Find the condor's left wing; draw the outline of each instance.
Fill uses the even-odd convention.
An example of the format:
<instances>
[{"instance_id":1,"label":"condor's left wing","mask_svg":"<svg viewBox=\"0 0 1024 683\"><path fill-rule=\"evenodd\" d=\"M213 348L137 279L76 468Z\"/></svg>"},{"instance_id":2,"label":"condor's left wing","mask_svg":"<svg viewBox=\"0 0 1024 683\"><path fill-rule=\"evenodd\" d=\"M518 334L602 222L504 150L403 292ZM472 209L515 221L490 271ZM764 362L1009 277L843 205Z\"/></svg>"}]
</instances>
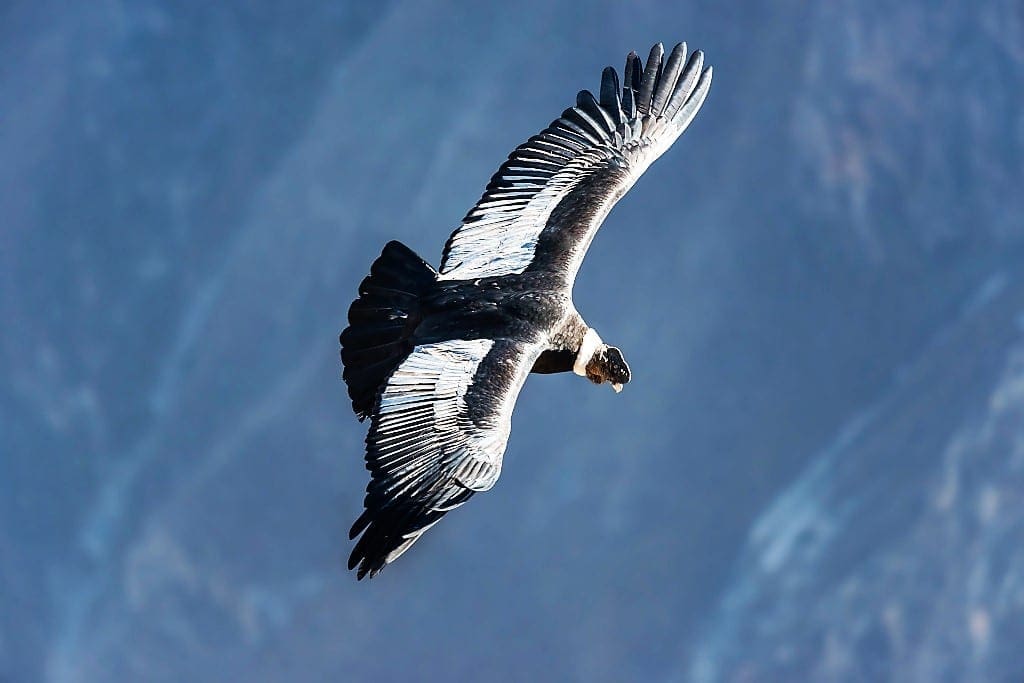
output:
<instances>
[{"instance_id":1,"label":"condor's left wing","mask_svg":"<svg viewBox=\"0 0 1024 683\"><path fill-rule=\"evenodd\" d=\"M543 346L507 340L477 339L446 341L416 346L391 375L375 404L367 439L366 464L371 473L363 512L351 529L350 538L361 535L349 558L349 570L358 566L357 577L373 576L394 560L449 511L465 503L475 492L489 490L497 480L510 431L512 412L520 390Z\"/></svg>"}]
</instances>

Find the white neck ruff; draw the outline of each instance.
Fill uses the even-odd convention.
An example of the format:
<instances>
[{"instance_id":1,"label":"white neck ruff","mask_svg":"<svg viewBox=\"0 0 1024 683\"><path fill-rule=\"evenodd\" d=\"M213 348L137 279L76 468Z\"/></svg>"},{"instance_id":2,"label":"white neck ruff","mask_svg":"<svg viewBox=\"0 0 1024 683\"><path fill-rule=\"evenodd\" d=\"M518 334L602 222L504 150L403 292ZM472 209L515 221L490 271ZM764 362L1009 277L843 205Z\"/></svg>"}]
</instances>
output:
<instances>
[{"instance_id":1,"label":"white neck ruff","mask_svg":"<svg viewBox=\"0 0 1024 683\"><path fill-rule=\"evenodd\" d=\"M588 328L585 334L580 347L577 353L573 368L574 373L580 376L586 376L586 367L596 351L602 347L603 343L597 332L592 328Z\"/></svg>"}]
</instances>

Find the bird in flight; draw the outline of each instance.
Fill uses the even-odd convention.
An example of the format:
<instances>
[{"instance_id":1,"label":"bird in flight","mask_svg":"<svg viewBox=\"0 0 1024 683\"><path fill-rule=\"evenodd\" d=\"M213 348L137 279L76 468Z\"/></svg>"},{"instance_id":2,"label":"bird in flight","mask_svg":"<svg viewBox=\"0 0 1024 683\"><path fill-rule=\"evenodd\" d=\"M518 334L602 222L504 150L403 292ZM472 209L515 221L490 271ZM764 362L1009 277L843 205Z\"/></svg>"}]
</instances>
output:
<instances>
[{"instance_id":1,"label":"bird in flight","mask_svg":"<svg viewBox=\"0 0 1024 683\"><path fill-rule=\"evenodd\" d=\"M615 203L690 124L707 96L713 74L699 49L688 55L685 44L678 44L665 61L661 43L652 48L645 65L635 52L627 55L622 87L612 66L603 71L598 97L581 90L574 104L540 133L515 149L493 177L483 195L446 242L438 271L397 240L388 243L361 284L340 338L344 379L358 419L370 418L365 460L371 475L362 512L349 533L357 541L348 562L359 578L376 575L450 511L493 486L499 477L516 399L529 373L573 372L597 384L608 383L618 392L631 377L620 349L606 344L575 309L571 296L575 277L595 233Z\"/></svg>"}]
</instances>

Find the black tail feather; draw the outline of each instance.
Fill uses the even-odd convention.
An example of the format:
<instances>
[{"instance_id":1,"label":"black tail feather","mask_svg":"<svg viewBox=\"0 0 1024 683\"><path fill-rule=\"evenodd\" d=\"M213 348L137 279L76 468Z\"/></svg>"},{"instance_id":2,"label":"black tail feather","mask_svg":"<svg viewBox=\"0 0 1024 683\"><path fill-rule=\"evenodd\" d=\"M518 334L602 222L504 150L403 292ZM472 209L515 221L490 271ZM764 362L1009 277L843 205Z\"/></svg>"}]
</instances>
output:
<instances>
[{"instance_id":1,"label":"black tail feather","mask_svg":"<svg viewBox=\"0 0 1024 683\"><path fill-rule=\"evenodd\" d=\"M436 271L406 246L396 241L391 241L384 248L380 257L373 263L370 273L359 286L359 298L352 303L348 315L349 326L340 334L341 356L344 367L343 375L357 416L362 420L371 413L377 395L390 374L413 348L411 337L421 318L419 300L435 281Z\"/></svg>"}]
</instances>

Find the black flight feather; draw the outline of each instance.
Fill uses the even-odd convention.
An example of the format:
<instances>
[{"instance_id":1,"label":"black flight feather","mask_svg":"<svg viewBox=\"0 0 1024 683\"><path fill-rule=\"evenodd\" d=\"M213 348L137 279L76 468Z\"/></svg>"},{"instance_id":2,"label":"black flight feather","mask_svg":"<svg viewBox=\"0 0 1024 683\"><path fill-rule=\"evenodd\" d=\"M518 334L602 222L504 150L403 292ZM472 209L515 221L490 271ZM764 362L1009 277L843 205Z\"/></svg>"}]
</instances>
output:
<instances>
[{"instance_id":1,"label":"black flight feather","mask_svg":"<svg viewBox=\"0 0 1024 683\"><path fill-rule=\"evenodd\" d=\"M686 57L686 43L678 43L672 51L667 61L658 87L655 92L651 111L658 116L665 114L665 106L672 94Z\"/></svg>"},{"instance_id":2,"label":"black flight feather","mask_svg":"<svg viewBox=\"0 0 1024 683\"><path fill-rule=\"evenodd\" d=\"M662 60L664 52L663 45L659 42L652 47L641 81L637 104L640 112L646 114L651 113L651 104L655 86L658 82L662 67Z\"/></svg>"}]
</instances>

